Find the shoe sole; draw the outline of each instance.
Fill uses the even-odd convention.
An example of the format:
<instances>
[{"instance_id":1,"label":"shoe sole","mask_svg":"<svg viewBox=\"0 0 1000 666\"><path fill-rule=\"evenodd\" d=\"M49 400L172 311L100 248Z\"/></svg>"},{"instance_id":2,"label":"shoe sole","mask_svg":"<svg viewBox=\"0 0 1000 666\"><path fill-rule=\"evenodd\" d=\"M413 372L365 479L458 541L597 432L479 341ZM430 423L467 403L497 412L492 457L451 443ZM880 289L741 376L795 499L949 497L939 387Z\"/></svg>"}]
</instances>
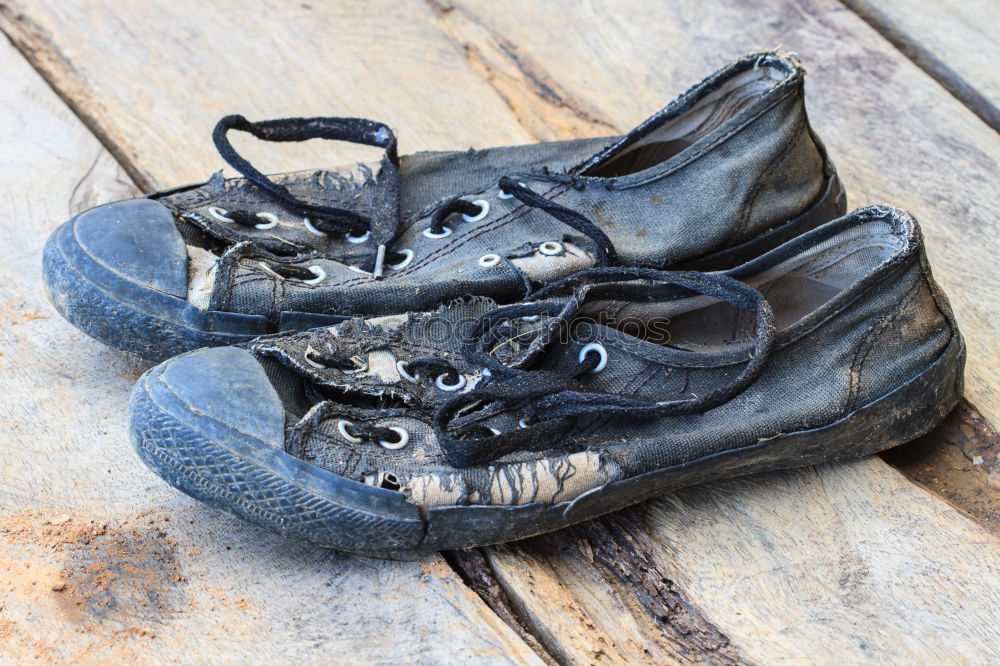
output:
<instances>
[{"instance_id":1,"label":"shoe sole","mask_svg":"<svg viewBox=\"0 0 1000 666\"><path fill-rule=\"evenodd\" d=\"M792 433L601 486L565 503L512 506L454 506L433 508L423 513L403 499L402 494L352 481L306 463L215 420L185 404L161 378L162 365L149 371L138 381L130 403L130 435L141 459L167 482L191 496L273 532L326 547L380 557L415 558L435 550L463 548L517 540L581 522L679 488L735 476L847 460L875 453L917 438L939 423L962 396L965 346L957 333L936 360L910 382L826 426Z\"/></svg>"},{"instance_id":2,"label":"shoe sole","mask_svg":"<svg viewBox=\"0 0 1000 666\"><path fill-rule=\"evenodd\" d=\"M54 232L43 250L43 277L49 299L64 318L90 336L110 346L136 354L148 360L158 362L197 348L238 344L266 335L330 325L346 320L346 316L296 312L280 312L276 323L261 315L199 310L183 299L142 286L103 265L87 252L75 238L75 216ZM714 270L738 265L826 222L844 214L847 206L843 188L835 173L830 174L819 197L802 215L745 243L675 267L702 270Z\"/></svg>"}]
</instances>

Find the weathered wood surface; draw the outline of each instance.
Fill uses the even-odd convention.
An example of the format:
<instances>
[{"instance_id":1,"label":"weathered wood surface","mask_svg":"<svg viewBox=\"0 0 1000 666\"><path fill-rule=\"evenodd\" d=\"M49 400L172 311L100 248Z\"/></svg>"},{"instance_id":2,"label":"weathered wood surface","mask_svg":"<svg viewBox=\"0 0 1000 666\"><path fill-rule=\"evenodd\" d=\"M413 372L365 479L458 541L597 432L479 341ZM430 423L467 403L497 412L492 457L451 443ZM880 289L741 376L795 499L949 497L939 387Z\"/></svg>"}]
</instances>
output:
<instances>
[{"instance_id":1,"label":"weathered wood surface","mask_svg":"<svg viewBox=\"0 0 1000 666\"><path fill-rule=\"evenodd\" d=\"M162 186L197 179L221 165L207 139L217 115L238 110L251 117L323 114L360 115L384 119L400 130L403 151L602 134L627 129L733 54L778 44L800 53L808 66L811 116L841 169L854 205L885 200L913 210L924 224L937 276L951 295L970 346L969 395L988 420L1000 421L999 356L993 331L999 299L995 263L1000 202L995 184L1000 138L850 11L830 0L728 3L718 1L692 4L559 3L408 5L404 19L398 6L373 3L349 9L297 4L258 8L251 17L228 3L125 4L0 2L0 25L142 185ZM513 626L533 634L552 656L571 663L781 661L945 661L996 662L997 541L991 533L875 459L854 464L778 474L694 489L603 520L526 543L457 556L452 561ZM273 170L343 161L341 150L253 147ZM387 576L378 564L338 556L362 603L370 603ZM154 485L172 516L192 511L212 526L201 537L213 544L212 531L230 522ZM87 342L80 367L115 357ZM336 642L355 626L340 623L316 635ZM291 597L313 614L317 606L293 580ZM80 418L78 405L62 402L61 426ZM110 401L106 431L121 432L121 416ZM258 567L283 547L270 540L272 551L247 554ZM99 441L91 433L69 451ZM244 535L225 542L245 549Z\"/></svg>"},{"instance_id":2,"label":"weathered wood surface","mask_svg":"<svg viewBox=\"0 0 1000 666\"><path fill-rule=\"evenodd\" d=\"M417 1L403 8L391 0L356 3L255 3L252 9L240 2L128 2L0 2L3 28L143 187L157 188L201 180L222 164L209 138L215 122L226 113L240 113L251 119L323 115L358 116L385 120L405 138L405 151L475 145L487 138L497 143L524 143L533 140L509 113L497 113L504 104L483 78L457 60L453 44L434 27L429 9ZM295 146L249 148L265 172L302 168L302 164L333 165L348 162L347 156L376 155L325 141ZM470 122L473 118L488 121L482 125Z\"/></svg>"},{"instance_id":3,"label":"weathered wood surface","mask_svg":"<svg viewBox=\"0 0 1000 666\"><path fill-rule=\"evenodd\" d=\"M42 292L40 254L47 233L73 212L96 203L132 195L137 191L123 171L6 40L0 46L0 134L6 137L0 167L0 458L0 662L129 663L372 662L540 662L528 646L471 591L440 557L403 563L356 558L287 541L191 503L145 469L128 445L124 412L129 390L143 367L75 331L50 310Z\"/></svg>"},{"instance_id":4,"label":"weathered wood surface","mask_svg":"<svg viewBox=\"0 0 1000 666\"><path fill-rule=\"evenodd\" d=\"M997 663L1000 613L995 596L1000 587L1000 554L995 536L914 484L875 457L852 463L761 475L693 488L562 532L489 550L487 558L510 597L529 608L550 653L565 655L568 663L791 663L830 664Z\"/></svg>"},{"instance_id":5,"label":"weathered wood surface","mask_svg":"<svg viewBox=\"0 0 1000 666\"><path fill-rule=\"evenodd\" d=\"M1000 53L1000 6L993 0L844 0L845 4L867 21L886 38L995 129L1000 131L1000 69L996 66Z\"/></svg>"}]
</instances>

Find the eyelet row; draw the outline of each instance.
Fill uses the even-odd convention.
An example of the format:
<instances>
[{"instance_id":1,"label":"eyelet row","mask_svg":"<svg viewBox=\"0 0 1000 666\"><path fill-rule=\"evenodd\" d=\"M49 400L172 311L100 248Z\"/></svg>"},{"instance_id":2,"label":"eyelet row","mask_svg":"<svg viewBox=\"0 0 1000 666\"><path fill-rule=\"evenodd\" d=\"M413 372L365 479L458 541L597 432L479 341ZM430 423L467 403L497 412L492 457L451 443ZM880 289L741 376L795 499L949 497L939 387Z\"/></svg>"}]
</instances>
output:
<instances>
[{"instance_id":1,"label":"eyelet row","mask_svg":"<svg viewBox=\"0 0 1000 666\"><path fill-rule=\"evenodd\" d=\"M542 255L549 256L559 255L564 251L564 247L561 243L553 241L548 241L539 245L538 250ZM502 259L500 255L493 253L481 256L477 262L480 267L487 268L495 267L501 263Z\"/></svg>"},{"instance_id":2,"label":"eyelet row","mask_svg":"<svg viewBox=\"0 0 1000 666\"><path fill-rule=\"evenodd\" d=\"M273 228L280 223L279 217L273 213L265 212L258 212L255 216L267 221L263 223L254 225L256 229L265 230ZM209 214L214 218L220 221L232 223L234 220L228 216L228 211L218 206L213 206L208 209ZM372 234L370 230L359 236L352 235L351 233L347 233L345 237L348 243L357 244L364 243L371 239ZM324 237L329 234L316 228L308 217L303 217L303 224L307 231L312 234L317 236Z\"/></svg>"},{"instance_id":3,"label":"eyelet row","mask_svg":"<svg viewBox=\"0 0 1000 666\"><path fill-rule=\"evenodd\" d=\"M404 448L409 443L410 435L406 429L396 426L389 426L389 429L400 435L398 442L389 442L385 440L379 440L377 443L384 448L390 450L396 450ZM350 443L355 444L362 443L362 439L351 435L346 428L355 424L343 419L337 421L338 433L346 440Z\"/></svg>"},{"instance_id":4,"label":"eyelet row","mask_svg":"<svg viewBox=\"0 0 1000 666\"><path fill-rule=\"evenodd\" d=\"M275 214L266 212L258 212L255 216L261 219L266 220L266 222L254 225L256 229L263 230L271 229L278 225L280 220ZM216 219L220 221L233 223L235 221L228 216L228 211L216 206L209 207L209 214Z\"/></svg>"},{"instance_id":5,"label":"eyelet row","mask_svg":"<svg viewBox=\"0 0 1000 666\"><path fill-rule=\"evenodd\" d=\"M459 373L458 378L455 383L451 384L446 383L447 374L442 374L435 378L434 384L438 389L449 392L457 391L463 388L467 385L467 377L463 374ZM400 360L396 362L396 368L401 378L413 383L419 383L421 379L419 372L411 374L408 370L408 363Z\"/></svg>"},{"instance_id":6,"label":"eyelet row","mask_svg":"<svg viewBox=\"0 0 1000 666\"><path fill-rule=\"evenodd\" d=\"M490 213L490 203L485 199L479 199L471 202L481 208L476 215L463 214L463 218L466 222L473 223L483 220ZM423 230L422 235L430 239L442 239L450 236L455 232L450 226L443 226L441 231L436 233L430 228ZM407 248L399 251L407 256L396 264L387 265L388 269L400 270L410 265L415 255L411 249ZM493 267L500 264L502 259L499 255L489 254L479 258L479 265L485 268ZM543 254L559 254L562 250L562 244L550 242L542 245L552 251L548 252L542 249ZM512 199L514 195L498 188L497 198L502 199ZM352 240L352 236L348 236L348 242L362 242L368 238L370 232L361 240ZM314 231L306 218L307 228ZM518 184L524 187L524 182Z\"/></svg>"}]
</instances>

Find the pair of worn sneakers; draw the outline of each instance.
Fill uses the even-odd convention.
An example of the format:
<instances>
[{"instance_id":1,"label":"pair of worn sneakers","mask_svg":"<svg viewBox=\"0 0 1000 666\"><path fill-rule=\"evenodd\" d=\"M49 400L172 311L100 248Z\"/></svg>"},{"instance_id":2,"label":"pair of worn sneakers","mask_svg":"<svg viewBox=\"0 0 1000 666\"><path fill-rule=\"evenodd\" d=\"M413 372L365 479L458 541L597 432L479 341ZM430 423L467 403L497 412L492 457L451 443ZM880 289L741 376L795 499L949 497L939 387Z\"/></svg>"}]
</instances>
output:
<instances>
[{"instance_id":1,"label":"pair of worn sneakers","mask_svg":"<svg viewBox=\"0 0 1000 666\"><path fill-rule=\"evenodd\" d=\"M190 495L276 532L342 550L387 555L496 543L549 531L629 505L677 487L735 475L850 458L882 450L923 434L941 420L961 396L964 347L946 298L931 277L917 223L903 210L879 205L845 213L842 184L805 115L802 67L792 55L764 51L740 58L703 81L624 136L462 152L433 152L397 157L395 134L384 124L358 119L308 118L253 123L234 115L220 121L213 138L224 159L245 177L203 183L87 210L55 230L44 251L45 277L51 300L68 321L107 344L162 362L138 381L130 405L131 437L141 458L164 479ZM385 155L376 165L265 176L235 151L226 136L233 129L270 141L337 139L382 147Z\"/></svg>"}]
</instances>

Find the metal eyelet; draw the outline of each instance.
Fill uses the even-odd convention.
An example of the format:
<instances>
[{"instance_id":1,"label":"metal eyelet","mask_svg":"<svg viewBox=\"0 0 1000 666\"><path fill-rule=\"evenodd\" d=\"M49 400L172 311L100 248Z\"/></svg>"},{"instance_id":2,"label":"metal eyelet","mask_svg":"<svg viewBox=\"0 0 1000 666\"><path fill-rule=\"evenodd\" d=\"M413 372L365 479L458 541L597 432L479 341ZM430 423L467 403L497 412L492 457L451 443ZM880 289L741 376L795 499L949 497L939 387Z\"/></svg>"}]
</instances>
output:
<instances>
[{"instance_id":1,"label":"metal eyelet","mask_svg":"<svg viewBox=\"0 0 1000 666\"><path fill-rule=\"evenodd\" d=\"M403 448L408 444L410 437L408 431L400 427L393 426L389 426L389 429L397 433L400 438L398 442L388 442L385 440L379 440L378 444L386 449L393 450L397 450Z\"/></svg>"},{"instance_id":2,"label":"metal eyelet","mask_svg":"<svg viewBox=\"0 0 1000 666\"><path fill-rule=\"evenodd\" d=\"M525 322L535 322L540 320L541 319L540 315L533 315L529 316L522 316L520 319Z\"/></svg>"},{"instance_id":3,"label":"metal eyelet","mask_svg":"<svg viewBox=\"0 0 1000 666\"><path fill-rule=\"evenodd\" d=\"M537 250L542 254L548 256L554 256L563 252L563 246L560 242L550 241L541 244Z\"/></svg>"},{"instance_id":4,"label":"metal eyelet","mask_svg":"<svg viewBox=\"0 0 1000 666\"><path fill-rule=\"evenodd\" d=\"M208 209L209 214L216 219L220 221L227 222L233 222L235 221L227 216L228 211L217 206L213 206Z\"/></svg>"},{"instance_id":5,"label":"metal eyelet","mask_svg":"<svg viewBox=\"0 0 1000 666\"><path fill-rule=\"evenodd\" d=\"M467 381L464 374L458 373L458 379L455 384L445 384L444 381L448 374L439 375L435 380L435 386L441 390L451 392L459 390L465 386Z\"/></svg>"},{"instance_id":6,"label":"metal eyelet","mask_svg":"<svg viewBox=\"0 0 1000 666\"><path fill-rule=\"evenodd\" d=\"M486 426L493 434L495 436L502 434L502 432L498 429L494 427Z\"/></svg>"},{"instance_id":7,"label":"metal eyelet","mask_svg":"<svg viewBox=\"0 0 1000 666\"><path fill-rule=\"evenodd\" d=\"M463 219L467 222L473 223L484 219L489 212L490 206L488 202L484 199L472 201L472 203L480 207L480 212L473 216L463 214Z\"/></svg>"},{"instance_id":8,"label":"metal eyelet","mask_svg":"<svg viewBox=\"0 0 1000 666\"><path fill-rule=\"evenodd\" d=\"M444 238L451 235L453 232L450 227L444 226L441 233L434 233L430 228L426 229L422 232L425 237L433 239L439 239Z\"/></svg>"},{"instance_id":9,"label":"metal eyelet","mask_svg":"<svg viewBox=\"0 0 1000 666\"><path fill-rule=\"evenodd\" d=\"M314 235L324 237L328 235L326 233L315 228L308 217L303 217L303 224L309 233L314 234Z\"/></svg>"},{"instance_id":10,"label":"metal eyelet","mask_svg":"<svg viewBox=\"0 0 1000 666\"><path fill-rule=\"evenodd\" d=\"M412 262L415 256L413 250L407 248L405 249L399 250L399 253L406 255L404 259L397 263L388 265L387 267L394 270L399 270L404 268Z\"/></svg>"},{"instance_id":11,"label":"metal eyelet","mask_svg":"<svg viewBox=\"0 0 1000 666\"><path fill-rule=\"evenodd\" d=\"M326 279L327 275L324 269L316 265L308 266L308 270L313 273L317 277L307 280L302 280L303 284L311 285L315 285Z\"/></svg>"},{"instance_id":12,"label":"metal eyelet","mask_svg":"<svg viewBox=\"0 0 1000 666\"><path fill-rule=\"evenodd\" d=\"M350 434L346 429L349 426L355 425L353 423L342 419L337 421L337 428L340 435L349 442L355 444L361 443L363 440Z\"/></svg>"},{"instance_id":13,"label":"metal eyelet","mask_svg":"<svg viewBox=\"0 0 1000 666\"><path fill-rule=\"evenodd\" d=\"M523 418L518 421L518 426L521 428L527 428L530 426L529 425L526 418Z\"/></svg>"},{"instance_id":14,"label":"metal eyelet","mask_svg":"<svg viewBox=\"0 0 1000 666\"><path fill-rule=\"evenodd\" d=\"M510 199L514 197L514 195L503 190L502 188L498 187L498 192L497 197L500 199ZM525 187L527 186L522 182L518 182L518 186Z\"/></svg>"},{"instance_id":15,"label":"metal eyelet","mask_svg":"<svg viewBox=\"0 0 1000 666\"><path fill-rule=\"evenodd\" d=\"M262 224L256 224L254 228L261 230L271 229L279 224L279 219L276 214L265 212L258 212L255 216L261 219L267 220L267 222Z\"/></svg>"},{"instance_id":16,"label":"metal eyelet","mask_svg":"<svg viewBox=\"0 0 1000 666\"><path fill-rule=\"evenodd\" d=\"M357 355L350 358L355 367L353 370L340 370L345 374L353 374L366 371L368 368L368 361L366 357ZM320 369L329 369L329 367L310 358L310 354L314 355L318 352L309 345L303 355L304 360L311 366Z\"/></svg>"},{"instance_id":17,"label":"metal eyelet","mask_svg":"<svg viewBox=\"0 0 1000 666\"><path fill-rule=\"evenodd\" d=\"M478 265L482 267L487 268L493 267L501 263L502 259L499 255L495 254L488 254L482 256L478 261Z\"/></svg>"},{"instance_id":18,"label":"metal eyelet","mask_svg":"<svg viewBox=\"0 0 1000 666\"><path fill-rule=\"evenodd\" d=\"M355 236L350 233L346 233L346 242L354 244L359 244L363 243L367 241L371 238L371 232L370 230L359 236Z\"/></svg>"},{"instance_id":19,"label":"metal eyelet","mask_svg":"<svg viewBox=\"0 0 1000 666\"><path fill-rule=\"evenodd\" d=\"M303 355L304 360L311 366L320 369L326 369L326 366L318 362L314 361L310 358L310 354L316 355L317 351L309 345Z\"/></svg>"},{"instance_id":20,"label":"metal eyelet","mask_svg":"<svg viewBox=\"0 0 1000 666\"><path fill-rule=\"evenodd\" d=\"M408 370L408 363L401 361L396 361L396 368L401 377L413 383L419 383L421 377L419 373L410 374Z\"/></svg>"},{"instance_id":21,"label":"metal eyelet","mask_svg":"<svg viewBox=\"0 0 1000 666\"><path fill-rule=\"evenodd\" d=\"M608 360L608 354L605 348L602 344L595 342L586 345L581 349L577 360L582 363L587 355L592 351L595 351L599 354L600 358L599 364L589 371L591 373L599 373L606 367Z\"/></svg>"}]
</instances>

